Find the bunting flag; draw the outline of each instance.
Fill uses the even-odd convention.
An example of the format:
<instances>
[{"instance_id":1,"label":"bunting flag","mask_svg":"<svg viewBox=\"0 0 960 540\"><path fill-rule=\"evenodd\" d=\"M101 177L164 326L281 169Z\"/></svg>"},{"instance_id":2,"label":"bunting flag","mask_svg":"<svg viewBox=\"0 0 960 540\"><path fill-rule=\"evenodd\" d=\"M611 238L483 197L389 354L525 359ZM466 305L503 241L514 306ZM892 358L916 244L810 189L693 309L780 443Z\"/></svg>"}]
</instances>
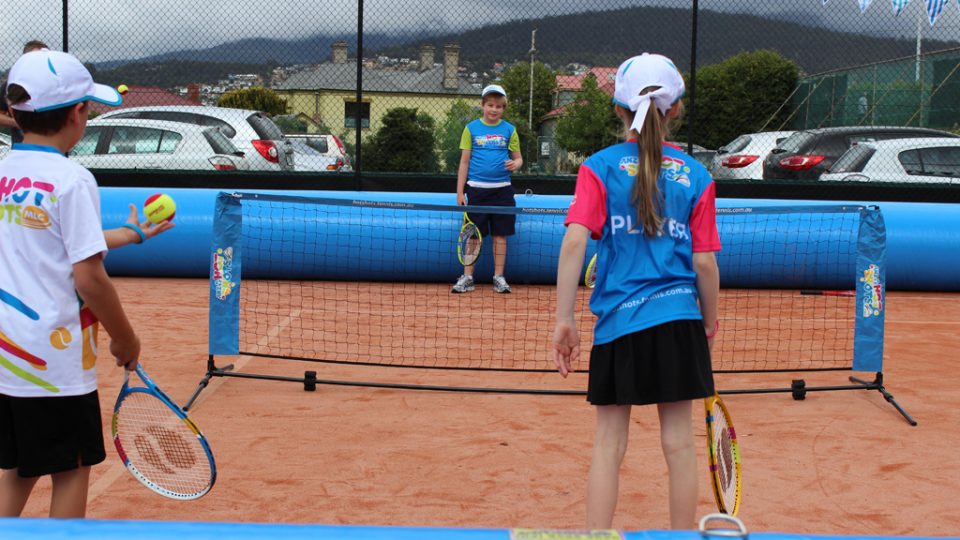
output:
<instances>
[{"instance_id":1,"label":"bunting flag","mask_svg":"<svg viewBox=\"0 0 960 540\"><path fill-rule=\"evenodd\" d=\"M910 0L892 0L892 4L895 16L899 16L906 7Z\"/></svg>"},{"instance_id":2,"label":"bunting flag","mask_svg":"<svg viewBox=\"0 0 960 540\"><path fill-rule=\"evenodd\" d=\"M948 0L926 0L926 7L929 18L930 24L932 27L935 23L937 18L942 11L945 6L948 2Z\"/></svg>"},{"instance_id":3,"label":"bunting flag","mask_svg":"<svg viewBox=\"0 0 960 540\"><path fill-rule=\"evenodd\" d=\"M859 5L861 13L863 13L869 6L872 0L859 0Z\"/></svg>"}]
</instances>

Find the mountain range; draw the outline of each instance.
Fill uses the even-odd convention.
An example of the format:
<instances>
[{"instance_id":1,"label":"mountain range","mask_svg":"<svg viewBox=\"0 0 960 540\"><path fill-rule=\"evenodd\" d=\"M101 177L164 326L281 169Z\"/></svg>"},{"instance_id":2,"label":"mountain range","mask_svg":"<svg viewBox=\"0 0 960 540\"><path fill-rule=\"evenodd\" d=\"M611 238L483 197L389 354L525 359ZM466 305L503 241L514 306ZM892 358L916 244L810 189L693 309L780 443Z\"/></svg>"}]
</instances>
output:
<instances>
[{"instance_id":1,"label":"mountain range","mask_svg":"<svg viewBox=\"0 0 960 540\"><path fill-rule=\"evenodd\" d=\"M428 42L436 47L438 60L444 43L460 44L461 65L479 73L488 70L496 63L508 63L529 59L532 29L537 29L535 59L558 69L573 62L594 66L615 66L625 58L643 51L659 52L673 59L681 70L689 70L691 55L691 11L682 9L654 7L638 7L624 9L593 11L490 25L455 33L436 27L394 33L364 32L364 57L384 56L417 58L418 47ZM701 10L698 16L697 66L713 64L739 52L760 49L776 50L799 65L804 73L813 73L912 56L916 46L914 39L890 38L824 29L790 21L706 10ZM96 69L104 79L171 87L192 82L215 82L226 68L265 73L273 66L318 63L329 60L331 43L341 40L347 41L351 57L355 57L356 34L318 35L298 40L259 38L239 40L200 50L180 50L142 58L96 64ZM960 47L960 42L924 40L924 52Z\"/></svg>"}]
</instances>

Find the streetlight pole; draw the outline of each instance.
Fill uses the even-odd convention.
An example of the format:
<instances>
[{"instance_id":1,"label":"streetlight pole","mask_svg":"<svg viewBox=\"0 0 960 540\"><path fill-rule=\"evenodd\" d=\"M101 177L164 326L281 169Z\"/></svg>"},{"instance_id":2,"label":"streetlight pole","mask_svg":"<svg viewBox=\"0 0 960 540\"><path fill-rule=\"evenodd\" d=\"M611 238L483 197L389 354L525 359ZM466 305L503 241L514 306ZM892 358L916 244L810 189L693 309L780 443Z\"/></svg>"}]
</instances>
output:
<instances>
[{"instance_id":1,"label":"streetlight pole","mask_svg":"<svg viewBox=\"0 0 960 540\"><path fill-rule=\"evenodd\" d=\"M529 51L530 59L529 95L528 112L528 127L532 134L533 95L534 58L536 53L535 44L535 35L538 29L534 28L531 35L531 47Z\"/></svg>"}]
</instances>

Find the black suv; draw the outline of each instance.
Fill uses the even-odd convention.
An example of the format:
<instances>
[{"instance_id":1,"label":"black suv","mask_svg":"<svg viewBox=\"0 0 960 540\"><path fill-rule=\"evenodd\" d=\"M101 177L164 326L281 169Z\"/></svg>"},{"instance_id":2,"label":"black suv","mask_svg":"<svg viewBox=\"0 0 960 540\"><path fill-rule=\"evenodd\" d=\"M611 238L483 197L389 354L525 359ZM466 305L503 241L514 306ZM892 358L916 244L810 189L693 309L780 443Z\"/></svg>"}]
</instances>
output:
<instances>
[{"instance_id":1,"label":"black suv","mask_svg":"<svg viewBox=\"0 0 960 540\"><path fill-rule=\"evenodd\" d=\"M937 137L960 137L951 133L927 128L879 126L848 126L811 129L797 132L782 141L767 155L763 163L763 179L817 180L847 149L860 142L893 139Z\"/></svg>"}]
</instances>

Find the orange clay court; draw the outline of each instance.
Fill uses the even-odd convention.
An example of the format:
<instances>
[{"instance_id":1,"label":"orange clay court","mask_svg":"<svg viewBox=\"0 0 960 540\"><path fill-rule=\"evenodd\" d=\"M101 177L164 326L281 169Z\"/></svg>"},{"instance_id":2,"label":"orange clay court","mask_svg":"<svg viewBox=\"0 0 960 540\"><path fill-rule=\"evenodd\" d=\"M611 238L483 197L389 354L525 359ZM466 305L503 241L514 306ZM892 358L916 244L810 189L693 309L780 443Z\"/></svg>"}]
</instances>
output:
<instances>
[{"instance_id":1,"label":"orange clay court","mask_svg":"<svg viewBox=\"0 0 960 540\"><path fill-rule=\"evenodd\" d=\"M582 397L445 392L321 385L311 394L295 383L215 377L189 412L211 442L218 466L218 480L211 493L193 503L168 500L146 489L127 473L108 440L108 460L93 469L87 517L97 519L293 523L489 528L583 528L586 477L593 432L593 409ZM960 348L960 294L893 292L887 298L884 372L887 389L920 424L912 428L878 391L809 392L805 401L794 401L789 393L726 395L741 445L744 468L744 500L739 514L750 531L845 535L947 536L960 532L960 470L956 465L958 402L957 352ZM183 405L206 371L208 283L206 279L115 278L115 283L143 342L145 365L160 387ZM239 370L301 377L305 369L317 370L318 378L420 384L584 390L587 376L579 372L565 381L556 374L454 372L303 363L242 356L218 359L218 366L232 361ZM615 527L624 531L668 528L665 465L660 450L655 408L635 408ZM100 386L105 432L109 437L109 418L123 375L107 357L106 333L101 333ZM790 386L791 373L717 374L718 389ZM699 431L700 516L715 511L706 468L706 443ZM50 484L42 479L23 516L46 516ZM801 373L808 386L845 384L849 372ZM542 305L538 324L549 324L554 305ZM540 343L544 367L550 367L547 343ZM698 428L702 407L694 406Z\"/></svg>"}]
</instances>

